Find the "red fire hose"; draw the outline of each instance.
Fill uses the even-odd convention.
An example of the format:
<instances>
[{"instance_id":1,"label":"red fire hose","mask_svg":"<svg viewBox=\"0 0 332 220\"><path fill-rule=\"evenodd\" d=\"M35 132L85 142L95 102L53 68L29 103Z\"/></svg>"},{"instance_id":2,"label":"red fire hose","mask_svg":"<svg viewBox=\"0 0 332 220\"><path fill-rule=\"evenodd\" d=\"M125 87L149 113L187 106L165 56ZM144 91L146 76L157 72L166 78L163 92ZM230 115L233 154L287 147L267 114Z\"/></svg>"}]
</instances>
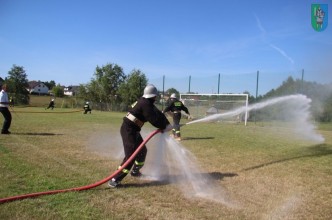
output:
<instances>
[{"instance_id":1,"label":"red fire hose","mask_svg":"<svg viewBox=\"0 0 332 220\"><path fill-rule=\"evenodd\" d=\"M81 191L90 189L98 186L105 183L122 171L122 168L127 166L136 156L144 145L155 135L160 132L162 131L158 129L150 133L148 137L141 143L137 149L125 163L116 171L111 175L95 183L88 185L75 188L64 189L60 190L55 190L43 192L27 194L23 195L14 196L0 199L0 204L12 201L19 200L27 198L31 198L40 196L44 195L48 195L66 192L75 191Z\"/></svg>"}]
</instances>

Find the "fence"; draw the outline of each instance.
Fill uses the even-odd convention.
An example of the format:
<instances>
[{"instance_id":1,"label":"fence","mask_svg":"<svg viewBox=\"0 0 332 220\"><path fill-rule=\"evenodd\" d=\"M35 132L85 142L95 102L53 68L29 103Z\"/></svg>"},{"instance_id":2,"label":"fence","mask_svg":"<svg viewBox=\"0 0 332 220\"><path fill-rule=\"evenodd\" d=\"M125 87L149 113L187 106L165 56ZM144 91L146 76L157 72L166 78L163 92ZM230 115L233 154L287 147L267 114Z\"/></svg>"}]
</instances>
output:
<instances>
[{"instance_id":1,"label":"fence","mask_svg":"<svg viewBox=\"0 0 332 220\"><path fill-rule=\"evenodd\" d=\"M281 72L269 72L259 71L232 75L228 74L202 75L201 77L188 75L176 77L167 75L148 79L150 83L154 84L160 91L165 91L171 88L175 89L181 93L186 93L190 92L195 93L206 93L210 94L229 93L238 93L249 92L249 94L253 96L258 95L263 95L270 91L270 90L278 88L281 84L289 78L287 77L292 77L294 80L299 79L299 80L312 81L320 83L326 83L327 80L323 78L315 71L298 70L291 72L287 71Z\"/></svg>"}]
</instances>

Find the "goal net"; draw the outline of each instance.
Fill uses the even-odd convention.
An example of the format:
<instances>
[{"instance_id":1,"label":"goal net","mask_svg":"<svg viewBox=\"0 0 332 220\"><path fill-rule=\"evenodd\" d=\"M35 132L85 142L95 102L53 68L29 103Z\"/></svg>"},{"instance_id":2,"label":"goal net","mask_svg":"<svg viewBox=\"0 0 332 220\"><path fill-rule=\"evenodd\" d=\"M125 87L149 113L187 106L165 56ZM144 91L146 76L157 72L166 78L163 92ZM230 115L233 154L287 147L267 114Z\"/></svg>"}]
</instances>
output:
<instances>
[{"instance_id":1,"label":"goal net","mask_svg":"<svg viewBox=\"0 0 332 220\"><path fill-rule=\"evenodd\" d=\"M226 113L239 108L243 108L245 110L239 114L234 115L227 117L223 117L220 119L221 121L238 123L243 122L246 126L248 115L248 109L247 111L248 103L248 94L180 94L180 99L183 103L188 109L191 115L195 118L202 118L214 114L221 114Z\"/></svg>"}]
</instances>

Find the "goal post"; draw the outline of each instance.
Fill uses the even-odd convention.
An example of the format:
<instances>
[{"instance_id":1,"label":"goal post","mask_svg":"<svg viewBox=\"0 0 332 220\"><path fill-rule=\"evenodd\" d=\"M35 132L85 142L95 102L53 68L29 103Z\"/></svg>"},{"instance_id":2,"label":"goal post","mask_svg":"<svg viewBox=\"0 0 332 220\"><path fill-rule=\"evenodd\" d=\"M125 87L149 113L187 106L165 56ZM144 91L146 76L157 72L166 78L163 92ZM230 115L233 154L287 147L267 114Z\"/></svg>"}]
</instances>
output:
<instances>
[{"instance_id":1,"label":"goal post","mask_svg":"<svg viewBox=\"0 0 332 220\"><path fill-rule=\"evenodd\" d=\"M189 110L190 114L195 118L202 118L214 114L221 114L232 111L236 109L243 109L243 111L239 111L240 113L230 116L222 118L222 121L229 122L244 122L245 126L247 124L248 114L248 94L242 93L232 94L234 93L225 93L221 94L180 94L180 99L183 103Z\"/></svg>"}]
</instances>

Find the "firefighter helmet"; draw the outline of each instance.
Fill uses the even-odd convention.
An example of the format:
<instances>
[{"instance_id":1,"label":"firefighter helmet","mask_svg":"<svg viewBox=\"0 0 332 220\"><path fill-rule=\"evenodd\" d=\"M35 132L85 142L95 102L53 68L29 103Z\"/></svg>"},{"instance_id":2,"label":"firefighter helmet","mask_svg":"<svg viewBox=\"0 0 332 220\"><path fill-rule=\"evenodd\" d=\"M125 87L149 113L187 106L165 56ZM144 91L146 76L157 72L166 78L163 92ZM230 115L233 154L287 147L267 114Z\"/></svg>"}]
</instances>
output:
<instances>
[{"instance_id":1,"label":"firefighter helmet","mask_svg":"<svg viewBox=\"0 0 332 220\"><path fill-rule=\"evenodd\" d=\"M176 97L176 94L174 93L172 94L171 94L170 98L173 99L177 98Z\"/></svg>"},{"instance_id":2,"label":"firefighter helmet","mask_svg":"<svg viewBox=\"0 0 332 220\"><path fill-rule=\"evenodd\" d=\"M149 98L156 97L158 92L157 91L156 87L154 85L150 84L145 87L143 97L145 98Z\"/></svg>"}]
</instances>

